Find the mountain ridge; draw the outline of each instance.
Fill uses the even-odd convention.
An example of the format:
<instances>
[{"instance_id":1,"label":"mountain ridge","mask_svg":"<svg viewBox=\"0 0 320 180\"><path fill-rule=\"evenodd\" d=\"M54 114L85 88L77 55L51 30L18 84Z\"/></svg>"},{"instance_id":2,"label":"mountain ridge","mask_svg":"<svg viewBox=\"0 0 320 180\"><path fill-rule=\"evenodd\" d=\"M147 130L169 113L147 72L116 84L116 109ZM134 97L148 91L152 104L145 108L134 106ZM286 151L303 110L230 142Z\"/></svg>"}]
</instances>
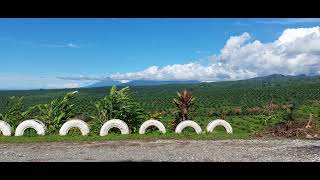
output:
<instances>
[{"instance_id":1,"label":"mountain ridge","mask_svg":"<svg viewBox=\"0 0 320 180\"><path fill-rule=\"evenodd\" d=\"M178 84L187 84L208 83L216 83L214 82L204 82L196 80L189 80L179 81L175 80L169 81L149 80L135 80L124 83L110 79L106 79L108 80L101 81L82 88L86 88L100 87L117 86L155 86L159 85ZM293 79L300 78L314 77L319 75L308 75L304 74L294 75L272 74L270 75L257 77L256 77L248 79L238 80L234 80L237 81L269 81L285 79L288 79L295 78ZM216 81L219 82L229 82L227 81Z\"/></svg>"}]
</instances>

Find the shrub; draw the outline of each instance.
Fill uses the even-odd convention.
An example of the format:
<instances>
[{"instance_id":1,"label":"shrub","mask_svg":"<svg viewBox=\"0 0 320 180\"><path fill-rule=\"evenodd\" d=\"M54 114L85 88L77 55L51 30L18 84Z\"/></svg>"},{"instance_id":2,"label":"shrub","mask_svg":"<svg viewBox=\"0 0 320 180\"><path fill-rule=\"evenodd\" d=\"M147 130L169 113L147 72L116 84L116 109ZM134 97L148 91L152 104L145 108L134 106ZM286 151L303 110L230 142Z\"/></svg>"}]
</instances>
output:
<instances>
[{"instance_id":1,"label":"shrub","mask_svg":"<svg viewBox=\"0 0 320 180\"><path fill-rule=\"evenodd\" d=\"M22 111L23 105L23 101L24 97L20 97L12 96L14 97L10 97L8 101L6 102L5 107L5 112L1 113L0 114L0 120L3 120L10 124L11 127L14 128L18 126L18 124L24 120L25 120L25 116L23 110Z\"/></svg>"},{"instance_id":2,"label":"shrub","mask_svg":"<svg viewBox=\"0 0 320 180\"><path fill-rule=\"evenodd\" d=\"M163 113L161 112L151 112L153 113L149 113L146 119L147 120L153 119L158 120L159 120L163 118Z\"/></svg>"},{"instance_id":3,"label":"shrub","mask_svg":"<svg viewBox=\"0 0 320 180\"><path fill-rule=\"evenodd\" d=\"M75 91L65 94L65 95L54 100L47 104L41 104L34 106L30 107L24 114L29 117L35 118L45 123L47 127L48 131L48 133L58 133L59 130L63 124L64 123L69 119L75 117L74 106L70 101L75 98L75 95L79 92Z\"/></svg>"},{"instance_id":4,"label":"shrub","mask_svg":"<svg viewBox=\"0 0 320 180\"><path fill-rule=\"evenodd\" d=\"M139 103L133 101L129 95L129 87L126 87L120 90L117 90L116 86L113 86L110 91L110 93L100 100L95 104L95 108L94 119L93 130L96 131L101 128L102 125L107 121L113 119L120 119L127 123L128 126L132 132L136 132L141 124L145 119L144 111Z\"/></svg>"}]
</instances>

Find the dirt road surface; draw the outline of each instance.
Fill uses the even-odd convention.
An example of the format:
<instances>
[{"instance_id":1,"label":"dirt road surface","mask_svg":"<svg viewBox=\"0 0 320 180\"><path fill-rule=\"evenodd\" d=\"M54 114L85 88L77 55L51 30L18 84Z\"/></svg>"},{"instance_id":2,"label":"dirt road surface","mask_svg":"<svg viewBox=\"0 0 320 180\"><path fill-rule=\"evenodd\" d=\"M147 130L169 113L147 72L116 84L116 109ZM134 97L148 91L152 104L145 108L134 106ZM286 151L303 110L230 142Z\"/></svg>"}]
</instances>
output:
<instances>
[{"instance_id":1,"label":"dirt road surface","mask_svg":"<svg viewBox=\"0 0 320 180\"><path fill-rule=\"evenodd\" d=\"M197 140L156 140L152 141L140 140L92 142L64 142L42 143L20 144L0 144L0 161L11 161L18 162L22 161L33 162L41 162L45 161L54 162L73 162L86 161L93 162L97 161L108 162L190 162L263 162L277 161L286 162L292 161L296 162L307 161L315 161L320 162L320 140L293 140L286 139L282 140Z\"/></svg>"}]
</instances>

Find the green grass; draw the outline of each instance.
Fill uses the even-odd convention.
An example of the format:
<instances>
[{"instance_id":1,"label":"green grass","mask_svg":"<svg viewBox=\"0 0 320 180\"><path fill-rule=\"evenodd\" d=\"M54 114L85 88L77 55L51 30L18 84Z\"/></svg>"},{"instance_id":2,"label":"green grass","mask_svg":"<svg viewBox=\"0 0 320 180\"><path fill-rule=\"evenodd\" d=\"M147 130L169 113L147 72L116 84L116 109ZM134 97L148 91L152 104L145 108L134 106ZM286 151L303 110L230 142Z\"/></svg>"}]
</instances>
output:
<instances>
[{"instance_id":1,"label":"green grass","mask_svg":"<svg viewBox=\"0 0 320 180\"><path fill-rule=\"evenodd\" d=\"M106 136L102 137L95 134L91 134L87 136L83 136L76 134L66 135L68 136L50 135L40 136L33 134L25 135L27 136L15 137L16 136L8 137L0 136L0 144L7 143L28 143L51 142L74 142L97 141L104 141L127 140L184 140L213 140L236 139L250 139L251 135L247 133L228 134L224 132L215 132L211 133L199 134L199 135L194 132L185 132L181 134L177 134L172 132L169 132L165 134L161 134L160 132L151 132L153 133L148 133L144 135L136 134L123 135L119 134L110 134Z\"/></svg>"}]
</instances>

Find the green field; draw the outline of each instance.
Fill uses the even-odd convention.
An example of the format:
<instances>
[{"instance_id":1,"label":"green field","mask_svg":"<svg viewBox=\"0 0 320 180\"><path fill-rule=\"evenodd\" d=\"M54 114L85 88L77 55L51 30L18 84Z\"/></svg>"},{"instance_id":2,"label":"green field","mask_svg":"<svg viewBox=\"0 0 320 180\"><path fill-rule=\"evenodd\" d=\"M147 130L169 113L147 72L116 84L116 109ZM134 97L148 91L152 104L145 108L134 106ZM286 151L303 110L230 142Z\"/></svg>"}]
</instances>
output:
<instances>
[{"instance_id":1,"label":"green field","mask_svg":"<svg viewBox=\"0 0 320 180\"><path fill-rule=\"evenodd\" d=\"M287 77L283 77L279 75L275 75L266 77L248 80L194 84L189 84L130 87L130 94L135 101L141 104L146 113L161 112L163 115L160 120L167 128L174 117L173 112L176 108L173 103L173 99L178 91L186 90L191 91L196 99L195 102L196 109L192 115L192 120L196 121L204 130L209 122L215 119L222 117L232 125L235 135L230 135L230 137L235 136L248 137L252 134L260 131L267 127L270 127L280 122L286 121L288 114L286 106L291 104L295 105L294 117L301 120L308 118L311 111L317 121L318 119L318 113L320 98L320 76L311 77L303 76ZM26 109L31 106L42 103L47 103L56 98L63 95L67 92L76 90L80 92L72 102L75 104L74 108L77 113L81 113L88 117L92 116L95 108L94 103L102 98L110 91L110 87L103 88L91 88L51 90L11 91L0 91L0 112L5 111L5 104L10 96L24 96L23 108ZM156 135L157 138L181 137L175 134L169 129L168 135ZM34 140L41 139L47 137L50 139L64 139L53 135L42 137L33 137ZM136 135L130 135L119 138L144 138L144 136ZM101 139L96 134L85 138L88 140ZM219 135L199 135L205 138L212 138ZM8 138L1 137L0 142L9 142ZM223 128L217 128L218 133L223 134ZM9 137L14 141L18 141L19 137ZM113 138L118 139L117 135L113 135L108 138ZM145 135L145 138L154 137L154 135ZM77 137L65 137L68 139L77 139ZM21 139L28 139L28 137L21 137ZM198 135L190 137L198 138Z\"/></svg>"}]
</instances>

